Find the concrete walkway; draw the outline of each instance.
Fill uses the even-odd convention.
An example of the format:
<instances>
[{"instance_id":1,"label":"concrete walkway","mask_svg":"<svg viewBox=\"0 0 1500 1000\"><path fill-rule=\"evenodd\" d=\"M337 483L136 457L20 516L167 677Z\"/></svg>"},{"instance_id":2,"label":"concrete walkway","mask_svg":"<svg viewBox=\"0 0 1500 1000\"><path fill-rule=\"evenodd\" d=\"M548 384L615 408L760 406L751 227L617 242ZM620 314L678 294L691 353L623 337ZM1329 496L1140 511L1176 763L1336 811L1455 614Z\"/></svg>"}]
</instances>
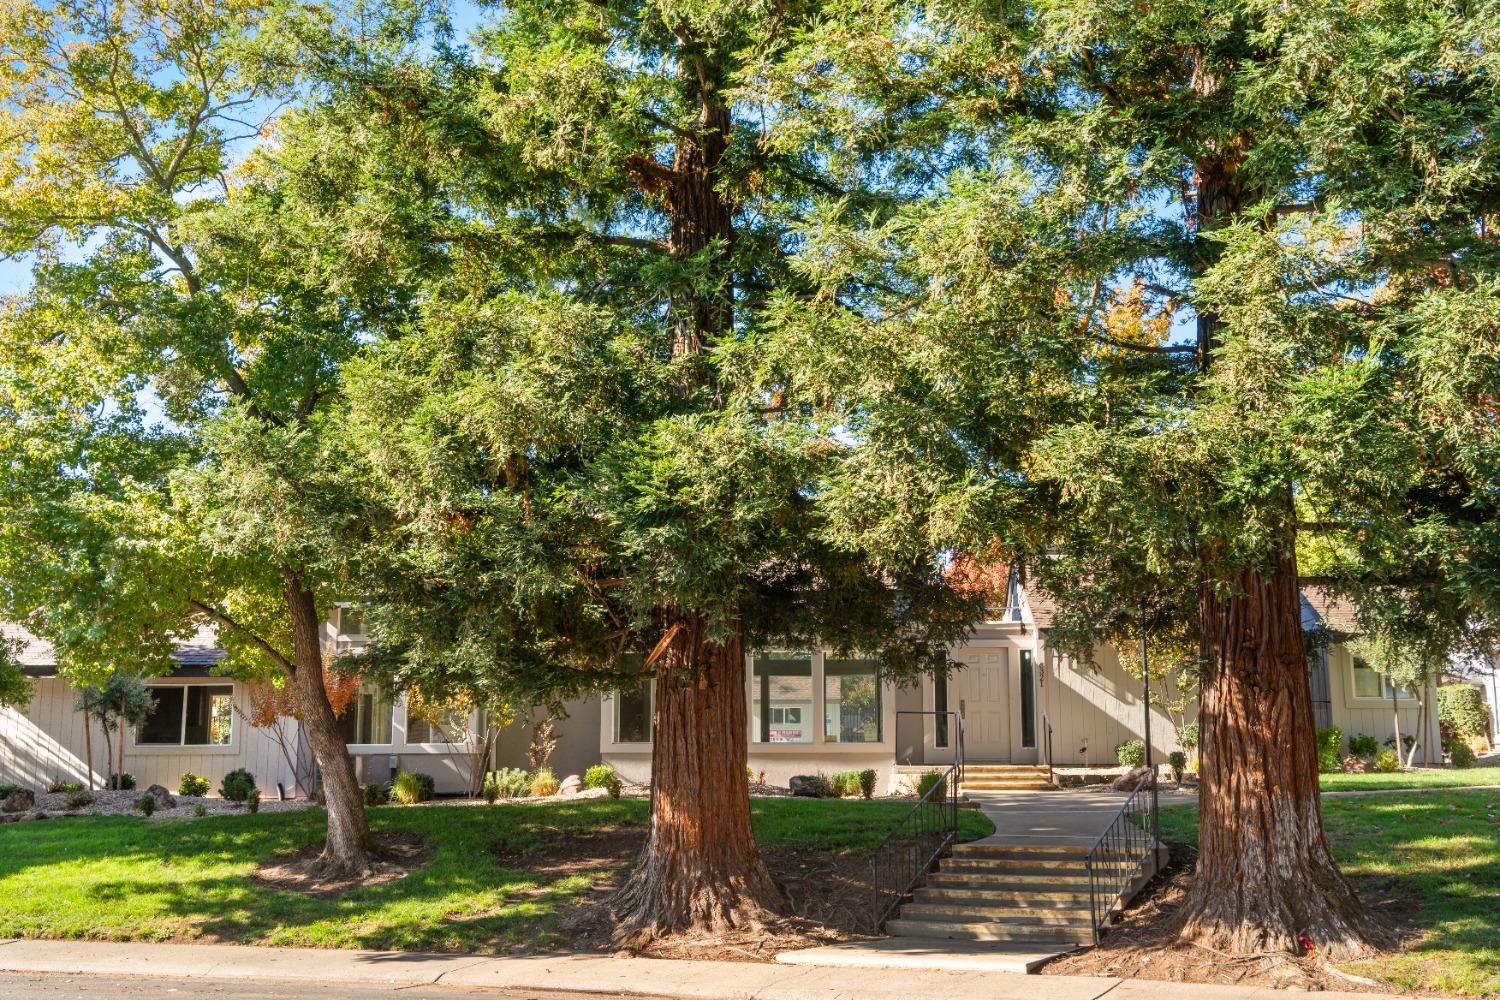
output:
<instances>
[{"instance_id":1,"label":"concrete walkway","mask_svg":"<svg viewBox=\"0 0 1500 1000\"><path fill-rule=\"evenodd\" d=\"M1040 977L989 971L893 971L880 969L794 967L772 963L684 961L568 955L491 958L475 955L291 949L228 945L174 945L131 943L0 940L0 980L6 972L136 977L137 982L166 979L336 983L341 985L444 986L516 991L549 991L686 998L693 1000L909 1000L913 997L981 997L985 1000L1143 1000L1270 1000L1285 994L1263 987L1221 987L1099 977ZM1325 992L1322 1000L1359 1000L1388 995Z\"/></svg>"},{"instance_id":2,"label":"concrete walkway","mask_svg":"<svg viewBox=\"0 0 1500 1000\"><path fill-rule=\"evenodd\" d=\"M995 825L995 834L976 843L1020 846L1034 845L1090 847L1115 818L1128 796L1124 793L1086 789L1069 789L1050 792L971 792L968 796ZM1196 792L1180 792L1164 788L1159 791L1160 807L1197 802Z\"/></svg>"}]
</instances>

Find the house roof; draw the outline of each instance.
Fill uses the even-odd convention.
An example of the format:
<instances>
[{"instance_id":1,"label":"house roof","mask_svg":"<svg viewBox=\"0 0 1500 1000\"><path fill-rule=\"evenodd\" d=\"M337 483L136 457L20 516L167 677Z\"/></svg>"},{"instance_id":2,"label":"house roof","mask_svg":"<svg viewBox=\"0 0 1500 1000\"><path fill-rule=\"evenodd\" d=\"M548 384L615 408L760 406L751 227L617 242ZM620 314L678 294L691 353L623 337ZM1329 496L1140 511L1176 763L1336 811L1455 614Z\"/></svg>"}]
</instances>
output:
<instances>
[{"instance_id":1,"label":"house roof","mask_svg":"<svg viewBox=\"0 0 1500 1000\"><path fill-rule=\"evenodd\" d=\"M57 673L57 656L52 643L32 633L20 623L0 622L0 638L8 642L15 650L14 657L27 675L39 677L52 676ZM206 676L226 655L226 651L217 644L216 634L210 625L203 624L198 626L192 635L180 643L171 655L178 665L173 672L173 676Z\"/></svg>"},{"instance_id":2,"label":"house roof","mask_svg":"<svg viewBox=\"0 0 1500 1000\"><path fill-rule=\"evenodd\" d=\"M1305 630L1322 626L1339 633L1352 634L1358 631L1358 621L1357 612L1353 604L1327 587L1310 585L1301 589L1302 625Z\"/></svg>"}]
</instances>

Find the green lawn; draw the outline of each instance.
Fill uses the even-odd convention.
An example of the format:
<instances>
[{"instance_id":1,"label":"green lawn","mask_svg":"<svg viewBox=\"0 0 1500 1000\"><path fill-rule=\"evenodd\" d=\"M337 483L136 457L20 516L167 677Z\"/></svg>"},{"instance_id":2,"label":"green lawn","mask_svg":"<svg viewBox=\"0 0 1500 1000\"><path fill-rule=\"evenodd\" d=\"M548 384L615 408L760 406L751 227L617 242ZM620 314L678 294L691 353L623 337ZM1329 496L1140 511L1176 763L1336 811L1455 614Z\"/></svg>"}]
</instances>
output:
<instances>
[{"instance_id":1,"label":"green lawn","mask_svg":"<svg viewBox=\"0 0 1500 1000\"><path fill-rule=\"evenodd\" d=\"M1345 874L1361 887L1402 901L1423 934L1410 950L1371 961L1345 964L1342 969L1411 990L1489 996L1500 994L1500 791L1446 791L1407 797L1351 797L1324 800L1324 816L1334 852ZM1177 807L1161 811L1163 835L1169 839L1196 843L1197 819L1195 807Z\"/></svg>"},{"instance_id":2,"label":"green lawn","mask_svg":"<svg viewBox=\"0 0 1500 1000\"><path fill-rule=\"evenodd\" d=\"M556 922L587 890L593 878L586 874L547 876L525 870L525 860L501 861L588 831L647 821L647 801L637 799L463 807L381 808L369 812L375 831L419 831L436 850L431 862L403 879L326 898L265 888L248 878L259 863L276 854L320 841L324 820L322 811L234 816L156 824L139 817L96 817L0 826L0 936L144 940L227 939L259 944L413 950L521 951L563 944ZM910 803L757 798L752 804L757 837L763 846L868 851L910 807ZM981 814L962 812L964 839L986 836L993 828Z\"/></svg>"},{"instance_id":3,"label":"green lawn","mask_svg":"<svg viewBox=\"0 0 1500 1000\"><path fill-rule=\"evenodd\" d=\"M1407 772L1350 774L1338 773L1320 775L1320 786L1323 791L1398 789L1438 787L1467 787L1487 785L1500 785L1500 767L1462 769L1424 770Z\"/></svg>"}]
</instances>

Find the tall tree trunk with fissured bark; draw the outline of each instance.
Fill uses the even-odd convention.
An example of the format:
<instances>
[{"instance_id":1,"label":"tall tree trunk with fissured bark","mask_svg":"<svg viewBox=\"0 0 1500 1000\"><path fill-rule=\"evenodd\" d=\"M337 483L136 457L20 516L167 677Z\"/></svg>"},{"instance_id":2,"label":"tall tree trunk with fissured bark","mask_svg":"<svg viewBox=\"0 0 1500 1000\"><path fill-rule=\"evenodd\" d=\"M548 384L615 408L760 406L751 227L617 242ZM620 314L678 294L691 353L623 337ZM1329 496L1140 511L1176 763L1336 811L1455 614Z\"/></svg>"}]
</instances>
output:
<instances>
[{"instance_id":1,"label":"tall tree trunk with fissured bark","mask_svg":"<svg viewBox=\"0 0 1500 1000\"><path fill-rule=\"evenodd\" d=\"M744 651L739 636L720 643L708 641L702 615L666 611L661 614L666 645L655 665L656 705L652 758L651 827L642 859L614 900L619 938L641 940L687 931L717 933L761 927L786 909L786 897L760 858L751 824L746 773L748 727Z\"/></svg>"}]
</instances>

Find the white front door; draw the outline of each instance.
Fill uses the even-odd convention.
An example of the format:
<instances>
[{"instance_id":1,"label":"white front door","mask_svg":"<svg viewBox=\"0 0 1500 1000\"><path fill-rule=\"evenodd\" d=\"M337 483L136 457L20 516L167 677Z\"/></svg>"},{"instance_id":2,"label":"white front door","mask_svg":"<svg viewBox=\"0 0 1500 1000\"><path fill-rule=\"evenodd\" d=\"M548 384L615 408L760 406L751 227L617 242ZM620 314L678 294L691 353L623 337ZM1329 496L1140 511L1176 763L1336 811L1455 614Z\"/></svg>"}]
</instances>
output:
<instances>
[{"instance_id":1,"label":"white front door","mask_svg":"<svg viewBox=\"0 0 1500 1000\"><path fill-rule=\"evenodd\" d=\"M965 725L965 755L970 762L1009 762L1011 758L1010 672L1008 650L1001 648L967 647L949 654L957 669L949 677L948 707L962 711Z\"/></svg>"}]
</instances>

